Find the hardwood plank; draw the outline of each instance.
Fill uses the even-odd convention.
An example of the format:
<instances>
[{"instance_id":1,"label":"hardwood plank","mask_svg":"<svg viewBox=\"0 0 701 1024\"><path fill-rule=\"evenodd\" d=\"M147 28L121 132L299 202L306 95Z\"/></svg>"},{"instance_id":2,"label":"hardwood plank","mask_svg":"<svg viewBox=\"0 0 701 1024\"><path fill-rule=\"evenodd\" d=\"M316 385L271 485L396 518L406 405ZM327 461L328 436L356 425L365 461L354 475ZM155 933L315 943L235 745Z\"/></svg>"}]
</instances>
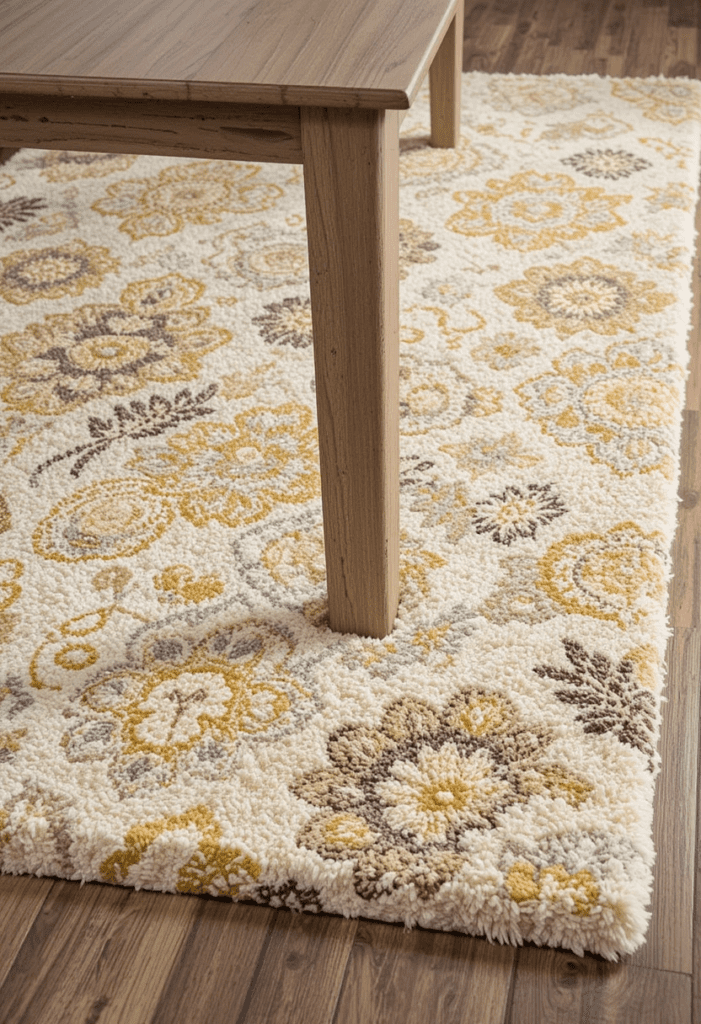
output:
<instances>
[{"instance_id":1,"label":"hardwood plank","mask_svg":"<svg viewBox=\"0 0 701 1024\"><path fill-rule=\"evenodd\" d=\"M54 879L48 878L37 879L33 876L19 875L0 875L0 987L4 981L21 947L37 916L40 912L54 884Z\"/></svg>"},{"instance_id":2,"label":"hardwood plank","mask_svg":"<svg viewBox=\"0 0 701 1024\"><path fill-rule=\"evenodd\" d=\"M233 106L222 103L182 102L111 98L41 96L10 93L0 96L0 138L5 143L22 147L87 151L292 163L302 163L301 135L299 108L252 105Z\"/></svg>"},{"instance_id":3,"label":"hardwood plank","mask_svg":"<svg viewBox=\"0 0 701 1024\"><path fill-rule=\"evenodd\" d=\"M630 964L690 974L692 970L695 833L695 818L698 754L699 693L701 658L701 630L676 628L668 648L668 674L663 715L661 747L664 768L657 780L653 826L653 840L657 855L652 900L652 916L645 945L625 961Z\"/></svg>"},{"instance_id":4,"label":"hardwood plank","mask_svg":"<svg viewBox=\"0 0 701 1024\"><path fill-rule=\"evenodd\" d=\"M453 20L431 65L429 76L430 80L431 146L450 148L457 146L460 140L461 112L463 15L463 7L460 1Z\"/></svg>"},{"instance_id":5,"label":"hardwood plank","mask_svg":"<svg viewBox=\"0 0 701 1024\"><path fill-rule=\"evenodd\" d=\"M621 964L614 964L589 956L581 958L560 951L525 947L519 953L512 1004L505 1024L689 1024L691 1005L691 980L688 975Z\"/></svg>"},{"instance_id":6,"label":"hardwood plank","mask_svg":"<svg viewBox=\"0 0 701 1024\"><path fill-rule=\"evenodd\" d=\"M197 901L178 895L148 892L97 884L80 885L57 880L27 935L0 991L3 1024L32 1024L40 1022L66 1024L99 1019L100 1024L124 1024L128 1021L148 1021L197 909Z\"/></svg>"},{"instance_id":7,"label":"hardwood plank","mask_svg":"<svg viewBox=\"0 0 701 1024\"><path fill-rule=\"evenodd\" d=\"M51 94L304 105L405 108L410 105L453 18L457 0L346 0L342 5L329 0L121 0L118 5L109 0L5 0L0 6L0 91Z\"/></svg>"},{"instance_id":8,"label":"hardwood plank","mask_svg":"<svg viewBox=\"0 0 701 1024\"><path fill-rule=\"evenodd\" d=\"M415 929L405 934L403 926L360 921L333 1024L425 1024L428 1020L447 1024L503 1024L516 952L515 947L493 945L485 940L456 934Z\"/></svg>"},{"instance_id":9,"label":"hardwood plank","mask_svg":"<svg viewBox=\"0 0 701 1024\"><path fill-rule=\"evenodd\" d=\"M278 910L273 918L269 940L247 999L236 1024L330 1024L359 921L335 916L315 915Z\"/></svg>"},{"instance_id":10,"label":"hardwood plank","mask_svg":"<svg viewBox=\"0 0 701 1024\"><path fill-rule=\"evenodd\" d=\"M302 110L302 129L320 460L330 627L335 630L382 638L392 630L398 604L399 473L398 240L398 131L396 114L384 111Z\"/></svg>"},{"instance_id":11,"label":"hardwood plank","mask_svg":"<svg viewBox=\"0 0 701 1024\"><path fill-rule=\"evenodd\" d=\"M242 1011L260 959L267 946L270 929L276 915L271 908L219 899L198 897L197 908L188 933L181 946L179 956L173 962L171 970L149 1024L228 1024L237 1020Z\"/></svg>"}]
</instances>

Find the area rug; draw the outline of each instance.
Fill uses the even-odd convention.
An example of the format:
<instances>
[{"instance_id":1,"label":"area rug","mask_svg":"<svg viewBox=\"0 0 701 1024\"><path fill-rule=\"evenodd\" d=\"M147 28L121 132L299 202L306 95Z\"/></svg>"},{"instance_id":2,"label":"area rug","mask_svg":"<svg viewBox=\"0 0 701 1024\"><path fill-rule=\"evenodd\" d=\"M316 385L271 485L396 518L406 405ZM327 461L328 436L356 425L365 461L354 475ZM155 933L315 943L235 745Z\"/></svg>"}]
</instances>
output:
<instances>
[{"instance_id":1,"label":"area rug","mask_svg":"<svg viewBox=\"0 0 701 1024\"><path fill-rule=\"evenodd\" d=\"M685 80L470 74L464 76L462 141L456 150L430 149L427 89L403 122L401 150L401 602L394 632L383 641L333 633L327 626L302 172L301 167L23 150L0 169L1 562L0 859L1 870L183 893L206 893L310 912L327 912L599 953L612 960L645 940L654 856L651 827L667 625L665 606L675 514L701 126L701 84Z\"/></svg>"}]
</instances>

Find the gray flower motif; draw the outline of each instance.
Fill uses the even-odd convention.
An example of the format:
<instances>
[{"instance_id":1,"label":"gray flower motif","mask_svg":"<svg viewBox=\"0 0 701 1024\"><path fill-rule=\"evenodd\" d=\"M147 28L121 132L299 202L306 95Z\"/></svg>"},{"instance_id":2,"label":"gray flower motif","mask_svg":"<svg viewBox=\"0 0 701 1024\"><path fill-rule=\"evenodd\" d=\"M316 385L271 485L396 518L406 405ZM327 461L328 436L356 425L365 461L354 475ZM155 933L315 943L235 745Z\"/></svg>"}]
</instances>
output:
<instances>
[{"instance_id":1,"label":"gray flower motif","mask_svg":"<svg viewBox=\"0 0 701 1024\"><path fill-rule=\"evenodd\" d=\"M535 538L538 527L544 525L561 516L568 511L561 498L551 490L552 484L530 484L524 489L512 485L508 486L499 494L493 493L486 499L476 503L476 510L472 521L478 533L490 533L494 542L508 546L518 538Z\"/></svg>"},{"instance_id":2,"label":"gray flower motif","mask_svg":"<svg viewBox=\"0 0 701 1024\"><path fill-rule=\"evenodd\" d=\"M643 170L652 166L651 162L626 151L622 149L595 149L589 148L582 152L574 154L567 158L563 158L560 162L569 166L589 177L616 180L623 177L629 177L634 172Z\"/></svg>"},{"instance_id":3,"label":"gray flower motif","mask_svg":"<svg viewBox=\"0 0 701 1024\"><path fill-rule=\"evenodd\" d=\"M295 348L306 348L312 344L312 317L310 300L297 297L288 297L279 302L269 304L264 307L265 313L252 319L259 327L259 331L264 340L270 344L279 346L290 345Z\"/></svg>"},{"instance_id":4,"label":"gray flower motif","mask_svg":"<svg viewBox=\"0 0 701 1024\"><path fill-rule=\"evenodd\" d=\"M652 693L636 684L633 661L624 658L617 664L600 652L589 653L575 640L566 638L562 641L570 668L566 669L548 665L535 666L533 671L539 676L565 684L564 688L554 691L557 698L578 708L575 719L583 724L585 733L602 735L610 732L622 743L636 748L648 757L648 768L652 772L654 768L655 741L655 702Z\"/></svg>"}]
</instances>

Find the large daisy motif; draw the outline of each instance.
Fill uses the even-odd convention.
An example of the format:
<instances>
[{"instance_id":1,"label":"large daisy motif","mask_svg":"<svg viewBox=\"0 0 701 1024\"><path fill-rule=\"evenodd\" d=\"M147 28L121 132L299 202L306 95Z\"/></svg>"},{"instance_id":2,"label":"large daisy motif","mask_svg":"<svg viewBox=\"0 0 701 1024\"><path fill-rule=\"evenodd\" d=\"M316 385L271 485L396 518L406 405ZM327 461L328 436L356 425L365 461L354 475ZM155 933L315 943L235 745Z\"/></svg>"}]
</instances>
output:
<instances>
[{"instance_id":1,"label":"large daisy motif","mask_svg":"<svg viewBox=\"0 0 701 1024\"><path fill-rule=\"evenodd\" d=\"M571 263L532 267L526 270L523 278L494 288L497 298L515 307L513 315L518 321L531 323L538 329L553 328L561 339L584 330L604 335L613 335L623 331L633 332L641 316L656 314L676 300L673 294L659 291L654 281L642 281L632 273L587 256Z\"/></svg>"},{"instance_id":2,"label":"large daisy motif","mask_svg":"<svg viewBox=\"0 0 701 1024\"><path fill-rule=\"evenodd\" d=\"M496 828L509 808L539 794L562 797L574 807L587 798L593 787L548 758L551 734L522 720L512 703L500 694L476 688L464 688L440 709L419 698L403 697L388 705L377 727L346 725L330 736L327 745L329 765L304 774L293 786L293 793L319 809L297 836L298 843L328 859L353 862L354 889L365 899L371 899L410 885L423 900L460 873L469 859L464 843L472 831Z\"/></svg>"},{"instance_id":3,"label":"large daisy motif","mask_svg":"<svg viewBox=\"0 0 701 1024\"><path fill-rule=\"evenodd\" d=\"M464 205L462 209L450 217L445 226L467 237L489 235L502 246L523 251L546 248L562 241L583 238L590 232L608 231L626 222L615 212L615 207L630 200L631 196L612 196L599 187L578 188L570 176L554 174L541 175L533 170L514 175L506 181L494 179L487 181L487 191L456 192L453 198Z\"/></svg>"},{"instance_id":4,"label":"large daisy motif","mask_svg":"<svg viewBox=\"0 0 701 1024\"><path fill-rule=\"evenodd\" d=\"M4 375L11 380L2 391L2 397L10 409L54 415L72 410L95 398L131 393L149 382L165 383L196 379L199 374L203 355L231 340L231 331L208 324L210 309L193 305L205 290L201 282L171 273L161 278L134 282L122 291L119 303L84 305L70 312L46 316L43 323L30 323L23 331L0 336Z\"/></svg>"}]
</instances>

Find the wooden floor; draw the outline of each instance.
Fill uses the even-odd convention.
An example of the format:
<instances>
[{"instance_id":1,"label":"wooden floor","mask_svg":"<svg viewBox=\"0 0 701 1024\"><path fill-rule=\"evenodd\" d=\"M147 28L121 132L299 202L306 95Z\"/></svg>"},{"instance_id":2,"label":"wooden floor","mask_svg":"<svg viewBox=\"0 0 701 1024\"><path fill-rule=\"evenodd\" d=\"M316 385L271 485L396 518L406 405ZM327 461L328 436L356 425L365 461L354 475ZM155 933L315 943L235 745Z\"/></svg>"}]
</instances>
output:
<instances>
[{"instance_id":1,"label":"wooden floor","mask_svg":"<svg viewBox=\"0 0 701 1024\"><path fill-rule=\"evenodd\" d=\"M697 829L697 776L701 666L701 493L699 271L696 267L694 324L690 341L693 357L684 422L679 518L669 613L675 630L668 653L668 683L662 743L663 769L657 792L655 842L658 853L653 921L646 947L620 964L553 950L493 946L480 939L330 916L305 915L211 898L139 892L113 886L0 875L0 1021L9 1024L343 1024L701 1024L701 862ZM697 0L484 0L466 0L464 68L491 72L701 76L701 6Z\"/></svg>"}]
</instances>

